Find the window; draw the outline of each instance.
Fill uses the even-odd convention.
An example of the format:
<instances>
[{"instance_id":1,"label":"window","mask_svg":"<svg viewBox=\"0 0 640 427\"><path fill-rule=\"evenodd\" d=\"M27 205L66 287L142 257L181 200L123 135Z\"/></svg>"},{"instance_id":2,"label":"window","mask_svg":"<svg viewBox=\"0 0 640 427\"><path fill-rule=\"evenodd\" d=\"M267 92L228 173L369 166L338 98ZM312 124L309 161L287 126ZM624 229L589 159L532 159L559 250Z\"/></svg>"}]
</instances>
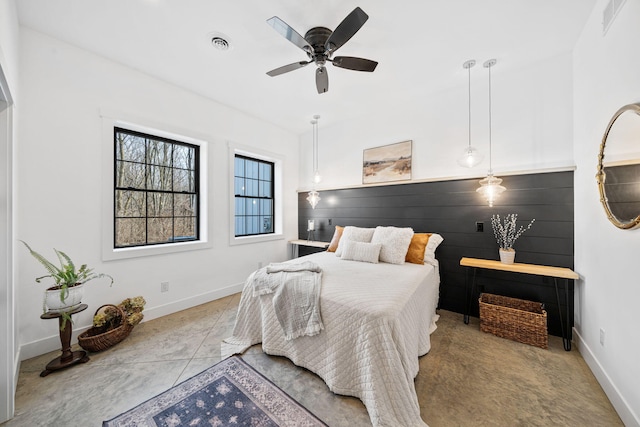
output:
<instances>
[{"instance_id":1,"label":"window","mask_svg":"<svg viewBox=\"0 0 640 427\"><path fill-rule=\"evenodd\" d=\"M249 236L274 233L274 174L275 166L273 162L236 154L234 164L235 223L235 236Z\"/></svg>"},{"instance_id":2,"label":"window","mask_svg":"<svg viewBox=\"0 0 640 427\"><path fill-rule=\"evenodd\" d=\"M114 185L114 248L121 248L155 245L199 240L199 177L199 146L121 128L114 127L115 156Z\"/></svg>"}]
</instances>

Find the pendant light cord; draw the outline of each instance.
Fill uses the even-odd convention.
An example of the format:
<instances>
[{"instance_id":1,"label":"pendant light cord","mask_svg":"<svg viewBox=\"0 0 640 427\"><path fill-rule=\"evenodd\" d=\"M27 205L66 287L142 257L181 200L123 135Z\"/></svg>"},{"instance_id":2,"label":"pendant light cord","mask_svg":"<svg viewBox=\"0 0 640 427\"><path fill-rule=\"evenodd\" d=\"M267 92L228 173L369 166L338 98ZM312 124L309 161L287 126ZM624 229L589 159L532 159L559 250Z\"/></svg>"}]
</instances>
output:
<instances>
[{"instance_id":1,"label":"pendant light cord","mask_svg":"<svg viewBox=\"0 0 640 427\"><path fill-rule=\"evenodd\" d=\"M489 92L488 96L489 102L489 170L492 174L492 118L491 87L491 64L488 68L489 74Z\"/></svg>"},{"instance_id":2,"label":"pendant light cord","mask_svg":"<svg viewBox=\"0 0 640 427\"><path fill-rule=\"evenodd\" d=\"M471 81L470 76L471 78L471 65L467 66L468 72L468 116L469 120L468 133L468 141L469 149L471 146Z\"/></svg>"}]
</instances>

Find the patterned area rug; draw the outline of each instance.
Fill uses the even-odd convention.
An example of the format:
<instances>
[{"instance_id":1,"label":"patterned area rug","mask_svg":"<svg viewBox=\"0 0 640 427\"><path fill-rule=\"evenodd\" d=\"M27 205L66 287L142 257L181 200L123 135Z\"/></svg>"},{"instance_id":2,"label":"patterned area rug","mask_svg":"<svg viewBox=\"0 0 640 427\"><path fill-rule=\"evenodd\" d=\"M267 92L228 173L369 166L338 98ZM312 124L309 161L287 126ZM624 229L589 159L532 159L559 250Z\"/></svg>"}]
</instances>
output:
<instances>
[{"instance_id":1,"label":"patterned area rug","mask_svg":"<svg viewBox=\"0 0 640 427\"><path fill-rule=\"evenodd\" d=\"M130 426L142 427L213 426L265 426L304 426L313 427L326 425L240 358L235 356L220 362L208 369L161 394L118 416L111 420L103 422L103 427Z\"/></svg>"}]
</instances>

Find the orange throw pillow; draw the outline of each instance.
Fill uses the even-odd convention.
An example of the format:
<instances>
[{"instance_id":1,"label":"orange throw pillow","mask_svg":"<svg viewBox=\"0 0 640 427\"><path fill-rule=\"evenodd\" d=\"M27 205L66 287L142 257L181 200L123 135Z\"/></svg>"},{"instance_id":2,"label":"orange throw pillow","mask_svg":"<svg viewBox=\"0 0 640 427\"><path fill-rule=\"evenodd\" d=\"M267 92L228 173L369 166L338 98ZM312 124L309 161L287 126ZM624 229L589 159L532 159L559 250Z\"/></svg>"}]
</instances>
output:
<instances>
[{"instance_id":1,"label":"orange throw pillow","mask_svg":"<svg viewBox=\"0 0 640 427\"><path fill-rule=\"evenodd\" d=\"M424 256L426 247L431 233L414 233L405 258L406 262L418 264L424 264Z\"/></svg>"},{"instance_id":2,"label":"orange throw pillow","mask_svg":"<svg viewBox=\"0 0 640 427\"><path fill-rule=\"evenodd\" d=\"M335 226L335 229L334 234L328 248L327 249L328 252L335 252L337 248L344 229L344 227L340 226Z\"/></svg>"}]
</instances>

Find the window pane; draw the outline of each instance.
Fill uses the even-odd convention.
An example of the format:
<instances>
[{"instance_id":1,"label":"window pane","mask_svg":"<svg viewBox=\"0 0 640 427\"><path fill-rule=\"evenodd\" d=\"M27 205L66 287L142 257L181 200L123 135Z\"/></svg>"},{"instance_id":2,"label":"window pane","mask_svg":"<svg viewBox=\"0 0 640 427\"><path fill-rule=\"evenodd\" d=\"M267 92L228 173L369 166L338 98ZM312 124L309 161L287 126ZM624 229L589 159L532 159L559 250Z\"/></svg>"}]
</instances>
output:
<instances>
[{"instance_id":1,"label":"window pane","mask_svg":"<svg viewBox=\"0 0 640 427\"><path fill-rule=\"evenodd\" d=\"M246 234L244 225L245 221L245 217L243 216L236 216L235 221L235 235L237 236L244 235Z\"/></svg>"},{"instance_id":2,"label":"window pane","mask_svg":"<svg viewBox=\"0 0 640 427\"><path fill-rule=\"evenodd\" d=\"M172 191L172 169L167 167L149 166L149 171L147 179L147 189L152 190Z\"/></svg>"},{"instance_id":3,"label":"window pane","mask_svg":"<svg viewBox=\"0 0 640 427\"><path fill-rule=\"evenodd\" d=\"M244 177L245 175L245 161L244 159L239 157L235 157L235 170L234 172L235 176L240 177Z\"/></svg>"},{"instance_id":4,"label":"window pane","mask_svg":"<svg viewBox=\"0 0 640 427\"><path fill-rule=\"evenodd\" d=\"M195 192L195 174L193 170L175 169L173 171L173 191L178 192Z\"/></svg>"},{"instance_id":5,"label":"window pane","mask_svg":"<svg viewBox=\"0 0 640 427\"><path fill-rule=\"evenodd\" d=\"M176 218L175 223L175 232L174 241L180 241L189 240L195 238L196 236L195 218L191 217L187 217L185 218Z\"/></svg>"},{"instance_id":6,"label":"window pane","mask_svg":"<svg viewBox=\"0 0 640 427\"><path fill-rule=\"evenodd\" d=\"M145 189L145 165L143 164L119 161L116 161L116 186L120 188L130 188Z\"/></svg>"},{"instance_id":7,"label":"window pane","mask_svg":"<svg viewBox=\"0 0 640 427\"><path fill-rule=\"evenodd\" d=\"M235 198L235 212L236 216L241 215L245 215L245 200L242 198Z\"/></svg>"},{"instance_id":8,"label":"window pane","mask_svg":"<svg viewBox=\"0 0 640 427\"><path fill-rule=\"evenodd\" d=\"M145 157L145 138L120 132L116 132L116 158L120 160L125 160L135 162L144 163Z\"/></svg>"},{"instance_id":9,"label":"window pane","mask_svg":"<svg viewBox=\"0 0 640 427\"><path fill-rule=\"evenodd\" d=\"M256 161L246 160L245 164L246 172L245 174L247 178L259 179L258 170L258 164Z\"/></svg>"},{"instance_id":10,"label":"window pane","mask_svg":"<svg viewBox=\"0 0 640 427\"><path fill-rule=\"evenodd\" d=\"M272 197L271 192L271 182L265 181L260 181L260 194L258 194L262 197Z\"/></svg>"},{"instance_id":11,"label":"window pane","mask_svg":"<svg viewBox=\"0 0 640 427\"><path fill-rule=\"evenodd\" d=\"M272 200L268 199L264 199L260 200L260 209L261 214L266 215L272 216L273 212L272 209L273 203L272 205Z\"/></svg>"},{"instance_id":12,"label":"window pane","mask_svg":"<svg viewBox=\"0 0 640 427\"><path fill-rule=\"evenodd\" d=\"M258 234L261 232L259 219L261 219L257 216L253 216L246 218L248 219L247 224L247 230L248 234Z\"/></svg>"},{"instance_id":13,"label":"window pane","mask_svg":"<svg viewBox=\"0 0 640 427\"><path fill-rule=\"evenodd\" d=\"M262 227L263 225L262 233L268 233L273 231L272 222L272 217L270 216L262 216Z\"/></svg>"},{"instance_id":14,"label":"window pane","mask_svg":"<svg viewBox=\"0 0 640 427\"><path fill-rule=\"evenodd\" d=\"M174 197L174 217L195 217L197 212L196 199L197 201L196 195L187 194L176 194Z\"/></svg>"},{"instance_id":15,"label":"window pane","mask_svg":"<svg viewBox=\"0 0 640 427\"><path fill-rule=\"evenodd\" d=\"M258 215L259 211L258 210L258 200L256 199L245 199L246 201L246 210L245 214L248 215Z\"/></svg>"},{"instance_id":16,"label":"window pane","mask_svg":"<svg viewBox=\"0 0 640 427\"><path fill-rule=\"evenodd\" d=\"M244 182L245 182L244 178L241 178L237 177L233 179L235 180L234 188L235 186L235 195L245 195L245 186Z\"/></svg>"},{"instance_id":17,"label":"window pane","mask_svg":"<svg viewBox=\"0 0 640 427\"><path fill-rule=\"evenodd\" d=\"M259 196L259 190L258 192L259 185L259 181L252 179L246 179L245 182L245 195L248 196Z\"/></svg>"},{"instance_id":18,"label":"window pane","mask_svg":"<svg viewBox=\"0 0 640 427\"><path fill-rule=\"evenodd\" d=\"M117 190L115 194L116 214L117 217L145 217L146 213L146 193L142 191Z\"/></svg>"},{"instance_id":19,"label":"window pane","mask_svg":"<svg viewBox=\"0 0 640 427\"><path fill-rule=\"evenodd\" d=\"M169 217L173 216L173 195L169 193L149 193L147 199L148 207L148 211L147 215L150 217Z\"/></svg>"},{"instance_id":20,"label":"window pane","mask_svg":"<svg viewBox=\"0 0 640 427\"><path fill-rule=\"evenodd\" d=\"M148 243L157 243L168 242L172 239L173 235L173 218L148 218Z\"/></svg>"},{"instance_id":21,"label":"window pane","mask_svg":"<svg viewBox=\"0 0 640 427\"><path fill-rule=\"evenodd\" d=\"M123 247L139 245L146 243L146 231L145 227L146 223L146 219L131 219L127 218L123 219L118 218L115 222L115 227L116 231L115 242L116 247Z\"/></svg>"},{"instance_id":22,"label":"window pane","mask_svg":"<svg viewBox=\"0 0 640 427\"><path fill-rule=\"evenodd\" d=\"M172 148L173 144L160 141L156 140L148 140L147 147L147 163L154 165L164 166L168 167L172 166Z\"/></svg>"},{"instance_id":23,"label":"window pane","mask_svg":"<svg viewBox=\"0 0 640 427\"><path fill-rule=\"evenodd\" d=\"M271 180L272 172L272 165L268 163L261 163L260 166L260 179L263 180Z\"/></svg>"},{"instance_id":24,"label":"window pane","mask_svg":"<svg viewBox=\"0 0 640 427\"><path fill-rule=\"evenodd\" d=\"M187 146L179 145L174 145L173 152L173 167L181 169L194 170L195 168L195 149Z\"/></svg>"}]
</instances>

